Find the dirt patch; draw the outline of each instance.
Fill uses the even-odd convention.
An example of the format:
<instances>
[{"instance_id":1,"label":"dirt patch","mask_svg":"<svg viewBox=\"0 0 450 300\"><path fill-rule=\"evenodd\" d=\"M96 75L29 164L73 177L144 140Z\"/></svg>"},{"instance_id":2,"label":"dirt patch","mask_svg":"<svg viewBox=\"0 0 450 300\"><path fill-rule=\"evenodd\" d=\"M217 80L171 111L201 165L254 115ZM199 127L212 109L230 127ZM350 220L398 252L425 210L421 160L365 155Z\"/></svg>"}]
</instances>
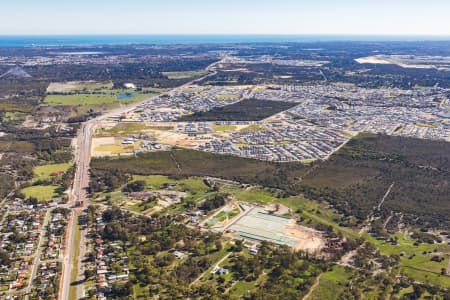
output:
<instances>
[{"instance_id":1,"label":"dirt patch","mask_svg":"<svg viewBox=\"0 0 450 300\"><path fill-rule=\"evenodd\" d=\"M84 89L85 88L89 90L90 89L109 88L113 87L111 83L101 83L94 81L71 81L69 82L53 82L48 86L47 91L49 93L61 93L68 92L76 90Z\"/></svg>"},{"instance_id":2,"label":"dirt patch","mask_svg":"<svg viewBox=\"0 0 450 300\"><path fill-rule=\"evenodd\" d=\"M48 86L47 91L49 93L57 93L73 91L78 86L84 82L77 81L73 81L71 82L53 82ZM92 81L90 82L85 82L88 83L95 83Z\"/></svg>"},{"instance_id":3,"label":"dirt patch","mask_svg":"<svg viewBox=\"0 0 450 300\"><path fill-rule=\"evenodd\" d=\"M367 63L368 64L392 64L397 65L403 68L427 69L429 69L436 68L432 65L424 64L417 64L410 62L405 62L399 59L390 57L384 58L386 57L372 56L368 56L370 57L366 57L355 59L355 61L361 64Z\"/></svg>"},{"instance_id":4,"label":"dirt patch","mask_svg":"<svg viewBox=\"0 0 450 300\"><path fill-rule=\"evenodd\" d=\"M186 134L177 132L169 131L162 131L154 130L150 132L158 142L162 144L172 145L176 145L182 147L190 148L194 148L205 143L206 139L200 139L192 137Z\"/></svg>"},{"instance_id":5,"label":"dirt patch","mask_svg":"<svg viewBox=\"0 0 450 300\"><path fill-rule=\"evenodd\" d=\"M291 213L291 211L287 206L277 203L272 203L266 207L267 211L269 211L273 212L274 215L277 215L282 216Z\"/></svg>"},{"instance_id":6,"label":"dirt patch","mask_svg":"<svg viewBox=\"0 0 450 300\"><path fill-rule=\"evenodd\" d=\"M286 237L298 239L298 243L294 246L294 250L299 250L306 251L311 253L318 252L325 247L325 240L319 231L303 226L296 224L294 220L292 220L292 224L286 225L287 232L285 234Z\"/></svg>"},{"instance_id":7,"label":"dirt patch","mask_svg":"<svg viewBox=\"0 0 450 300\"><path fill-rule=\"evenodd\" d=\"M368 56L370 57L366 57L355 59L356 62L362 64L391 64L393 63L385 59L383 59L379 57L373 56Z\"/></svg>"}]
</instances>

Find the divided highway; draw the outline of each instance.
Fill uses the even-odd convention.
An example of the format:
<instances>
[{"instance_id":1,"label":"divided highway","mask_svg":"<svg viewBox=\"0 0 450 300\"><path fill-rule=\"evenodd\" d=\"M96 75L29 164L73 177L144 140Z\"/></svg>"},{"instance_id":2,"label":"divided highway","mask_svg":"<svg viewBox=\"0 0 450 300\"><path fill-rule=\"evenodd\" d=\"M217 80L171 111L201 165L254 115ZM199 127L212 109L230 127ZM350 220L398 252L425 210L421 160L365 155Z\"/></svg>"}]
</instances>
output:
<instances>
[{"instance_id":1,"label":"divided highway","mask_svg":"<svg viewBox=\"0 0 450 300\"><path fill-rule=\"evenodd\" d=\"M69 201L65 206L71 210L71 218L68 223L66 237L66 248L64 252L62 276L61 280L59 296L59 300L68 300L72 278L71 275L73 268L78 267L84 254L84 250L80 252L79 257L75 257L74 249L77 247L84 248L76 244L75 235L77 228L77 217L84 209L88 207L87 189L89 184L89 172L91 156L91 150L92 138L97 127L101 125L103 120L125 114L135 109L140 105L152 98L143 101L121 107L113 110L96 118L83 123L76 138L75 151L75 158L76 170L72 189L69 195ZM205 69L210 73L194 80L174 89L175 90L181 89L216 73L214 67L222 61L219 61L212 64ZM71 299L80 299L83 295L83 285L79 284L76 288L75 296L73 293ZM87 230L83 230L80 235L85 235ZM76 278L78 278L83 274L77 274Z\"/></svg>"},{"instance_id":2,"label":"divided highway","mask_svg":"<svg viewBox=\"0 0 450 300\"><path fill-rule=\"evenodd\" d=\"M71 280L71 274L74 259L79 260L79 258L74 258L74 248L81 246L75 244L75 232L77 229L77 216L88 204L87 197L87 188L89 184L89 167L91 155L91 144L96 122L94 121L85 122L78 133L75 154L76 173L75 173L72 191L69 196L68 206L71 210L71 219L68 224L66 249L64 254L63 263L63 274L61 280L60 299L69 299L69 292Z\"/></svg>"}]
</instances>

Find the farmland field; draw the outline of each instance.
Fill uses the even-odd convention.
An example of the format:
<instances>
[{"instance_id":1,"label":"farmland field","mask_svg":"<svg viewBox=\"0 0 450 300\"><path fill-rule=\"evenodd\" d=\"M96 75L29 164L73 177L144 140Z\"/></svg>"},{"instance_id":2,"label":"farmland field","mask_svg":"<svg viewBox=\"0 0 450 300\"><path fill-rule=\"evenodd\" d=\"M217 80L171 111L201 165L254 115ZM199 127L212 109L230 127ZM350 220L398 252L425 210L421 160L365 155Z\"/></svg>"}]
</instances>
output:
<instances>
[{"instance_id":1,"label":"farmland field","mask_svg":"<svg viewBox=\"0 0 450 300\"><path fill-rule=\"evenodd\" d=\"M84 94L62 95L48 95L43 102L52 106L71 106L88 105L109 104L128 103L143 100L151 96L147 94L139 94L134 97L126 99L119 100L116 95L111 93L112 94Z\"/></svg>"}]
</instances>

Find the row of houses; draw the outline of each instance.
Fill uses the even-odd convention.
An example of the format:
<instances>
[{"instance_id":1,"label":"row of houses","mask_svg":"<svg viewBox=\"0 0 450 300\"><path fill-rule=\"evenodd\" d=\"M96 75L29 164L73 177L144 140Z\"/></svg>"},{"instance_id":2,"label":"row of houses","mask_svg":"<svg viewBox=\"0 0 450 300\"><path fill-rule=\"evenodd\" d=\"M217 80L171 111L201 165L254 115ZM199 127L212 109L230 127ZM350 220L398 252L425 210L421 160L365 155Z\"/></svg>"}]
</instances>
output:
<instances>
[{"instance_id":1,"label":"row of houses","mask_svg":"<svg viewBox=\"0 0 450 300\"><path fill-rule=\"evenodd\" d=\"M110 291L111 284L118 281L129 281L128 258L120 245L120 241L113 243L104 242L99 234L97 233L95 239L95 263L96 285L96 294L97 300L101 300L106 299L106 296ZM99 232L104 227L104 223L100 215L97 215L96 222L96 232ZM121 266L121 270L118 274L116 270L111 269L112 264Z\"/></svg>"}]
</instances>

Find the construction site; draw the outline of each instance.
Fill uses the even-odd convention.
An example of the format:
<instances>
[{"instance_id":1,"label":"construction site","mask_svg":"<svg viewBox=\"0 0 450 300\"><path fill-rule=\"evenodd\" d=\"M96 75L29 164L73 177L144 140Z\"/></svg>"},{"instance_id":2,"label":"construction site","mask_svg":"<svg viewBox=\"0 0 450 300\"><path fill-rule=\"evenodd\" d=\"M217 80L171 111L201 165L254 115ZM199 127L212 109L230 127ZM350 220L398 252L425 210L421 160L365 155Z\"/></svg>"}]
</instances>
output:
<instances>
[{"instance_id":1,"label":"construction site","mask_svg":"<svg viewBox=\"0 0 450 300\"><path fill-rule=\"evenodd\" d=\"M320 252L326 245L325 239L319 231L297 224L295 219L286 214L281 214L283 208L273 211L271 207L263 207L243 202L226 205L212 216L204 221L201 226L215 232L221 232L226 236L235 239L243 239L250 242L258 242L266 241L281 245L286 245L291 247L296 250L306 251L312 253Z\"/></svg>"}]
</instances>

